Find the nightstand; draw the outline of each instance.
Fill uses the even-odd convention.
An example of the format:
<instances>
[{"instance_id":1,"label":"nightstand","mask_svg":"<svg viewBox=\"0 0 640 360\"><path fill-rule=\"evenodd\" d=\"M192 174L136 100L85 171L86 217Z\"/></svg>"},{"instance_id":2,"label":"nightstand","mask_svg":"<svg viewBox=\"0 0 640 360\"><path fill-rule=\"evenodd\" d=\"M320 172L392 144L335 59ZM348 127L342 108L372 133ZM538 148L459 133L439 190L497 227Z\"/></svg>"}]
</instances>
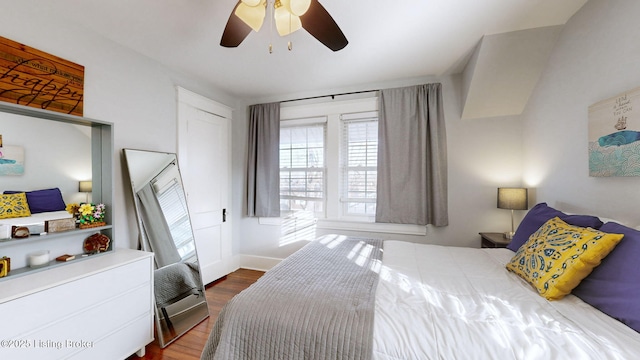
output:
<instances>
[{"instance_id":1,"label":"nightstand","mask_svg":"<svg viewBox=\"0 0 640 360\"><path fill-rule=\"evenodd\" d=\"M483 248L504 248L510 243L511 239L505 238L504 233L481 232L481 246Z\"/></svg>"}]
</instances>

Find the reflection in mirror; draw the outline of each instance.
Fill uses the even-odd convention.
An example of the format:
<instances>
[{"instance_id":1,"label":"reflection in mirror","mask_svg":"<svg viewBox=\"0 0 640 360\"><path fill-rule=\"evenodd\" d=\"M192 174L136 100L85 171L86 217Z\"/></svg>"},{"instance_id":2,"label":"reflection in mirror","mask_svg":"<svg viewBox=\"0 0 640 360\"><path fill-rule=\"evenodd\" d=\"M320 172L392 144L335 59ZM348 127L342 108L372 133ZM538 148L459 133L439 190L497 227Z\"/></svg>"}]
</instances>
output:
<instances>
[{"instance_id":1,"label":"reflection in mirror","mask_svg":"<svg viewBox=\"0 0 640 360\"><path fill-rule=\"evenodd\" d=\"M0 159L12 159L12 153L17 151L22 154L24 162L22 167L23 173L19 175L0 176L0 192L7 190L27 191L54 188L59 188L64 198L65 203L78 203L86 201L86 194L78 192L78 181L92 179L92 128L86 125L72 124L59 121L52 121L30 116L0 112ZM0 171L6 175L13 173L10 166ZM96 200L101 200L100 193L96 190ZM97 160L96 165L101 164Z\"/></svg>"},{"instance_id":2,"label":"reflection in mirror","mask_svg":"<svg viewBox=\"0 0 640 360\"><path fill-rule=\"evenodd\" d=\"M209 315L199 268L195 244L184 191L177 161L175 154L129 149L123 149L131 183L142 249L154 253L156 269L154 273L154 287L156 306L156 328L160 346L164 347L193 327Z\"/></svg>"}]
</instances>

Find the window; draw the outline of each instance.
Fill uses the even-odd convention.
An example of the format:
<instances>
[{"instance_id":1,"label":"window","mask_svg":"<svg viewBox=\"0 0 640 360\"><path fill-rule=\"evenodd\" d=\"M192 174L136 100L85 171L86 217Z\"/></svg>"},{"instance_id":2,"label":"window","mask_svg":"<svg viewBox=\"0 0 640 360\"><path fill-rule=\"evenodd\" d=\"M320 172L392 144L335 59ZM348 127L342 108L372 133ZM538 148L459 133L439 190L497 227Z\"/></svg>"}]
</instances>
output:
<instances>
[{"instance_id":1,"label":"window","mask_svg":"<svg viewBox=\"0 0 640 360\"><path fill-rule=\"evenodd\" d=\"M166 220L176 247L179 254L183 260L193 257L195 257L195 250L191 225L188 214L186 199L181 184L177 178L172 177L168 180L160 181L154 183L157 198Z\"/></svg>"},{"instance_id":2,"label":"window","mask_svg":"<svg viewBox=\"0 0 640 360\"><path fill-rule=\"evenodd\" d=\"M300 121L282 122L280 133L280 206L282 214L286 216L296 212L312 213L317 217L324 217L325 189L325 123L300 124Z\"/></svg>"},{"instance_id":3,"label":"window","mask_svg":"<svg viewBox=\"0 0 640 360\"><path fill-rule=\"evenodd\" d=\"M281 175L281 207L283 219L279 220L284 237L293 241L312 225L331 231L361 231L399 234L426 235L426 227L417 225L375 223L377 184L377 153L378 99L374 96L364 98L297 105L281 105L281 141L280 145ZM322 162L315 160L321 158Z\"/></svg>"},{"instance_id":4,"label":"window","mask_svg":"<svg viewBox=\"0 0 640 360\"><path fill-rule=\"evenodd\" d=\"M342 123L341 160L342 166L342 195L341 199L343 215L354 216L375 216L376 207L377 173L378 129L377 112L370 113L342 114Z\"/></svg>"},{"instance_id":5,"label":"window","mask_svg":"<svg viewBox=\"0 0 640 360\"><path fill-rule=\"evenodd\" d=\"M282 216L290 220L293 216L297 219L296 226L305 225L312 219L318 218L357 221L373 221L376 207L377 161L377 111L345 112L322 117L285 120L281 121L280 140L280 205Z\"/></svg>"}]
</instances>

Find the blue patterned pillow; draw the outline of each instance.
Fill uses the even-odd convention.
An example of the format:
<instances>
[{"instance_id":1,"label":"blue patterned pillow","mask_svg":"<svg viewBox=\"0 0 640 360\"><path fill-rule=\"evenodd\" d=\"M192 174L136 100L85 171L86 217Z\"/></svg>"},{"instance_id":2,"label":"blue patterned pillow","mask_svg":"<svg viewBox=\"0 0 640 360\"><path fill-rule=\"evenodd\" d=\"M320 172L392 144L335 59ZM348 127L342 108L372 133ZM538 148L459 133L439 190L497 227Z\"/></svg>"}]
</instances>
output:
<instances>
[{"instance_id":1,"label":"blue patterned pillow","mask_svg":"<svg viewBox=\"0 0 640 360\"><path fill-rule=\"evenodd\" d=\"M508 270L514 272L535 287L541 296L549 300L558 300L568 294L611 252L624 236L623 234L616 234L606 233L597 230L570 225L563 221L557 216L542 225L517 252L512 259L506 266Z\"/></svg>"},{"instance_id":2,"label":"blue patterned pillow","mask_svg":"<svg viewBox=\"0 0 640 360\"><path fill-rule=\"evenodd\" d=\"M27 201L25 193L16 193L14 194L6 194L0 195L0 219L26 217L30 216L31 214Z\"/></svg>"}]
</instances>

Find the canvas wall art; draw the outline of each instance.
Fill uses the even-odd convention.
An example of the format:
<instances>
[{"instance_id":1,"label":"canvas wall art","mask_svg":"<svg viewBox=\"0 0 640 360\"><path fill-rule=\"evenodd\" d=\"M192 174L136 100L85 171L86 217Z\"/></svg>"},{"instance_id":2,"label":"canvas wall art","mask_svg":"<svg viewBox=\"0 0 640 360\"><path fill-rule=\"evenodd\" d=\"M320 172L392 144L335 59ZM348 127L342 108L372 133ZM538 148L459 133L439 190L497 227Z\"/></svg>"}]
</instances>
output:
<instances>
[{"instance_id":1,"label":"canvas wall art","mask_svg":"<svg viewBox=\"0 0 640 360\"><path fill-rule=\"evenodd\" d=\"M613 97L594 104L589 107L589 175L596 177L621 176L640 176L640 88L636 88Z\"/></svg>"},{"instance_id":2,"label":"canvas wall art","mask_svg":"<svg viewBox=\"0 0 640 360\"><path fill-rule=\"evenodd\" d=\"M8 146L4 145L6 146L0 147L0 176L11 175L24 175L24 148L20 146Z\"/></svg>"}]
</instances>

